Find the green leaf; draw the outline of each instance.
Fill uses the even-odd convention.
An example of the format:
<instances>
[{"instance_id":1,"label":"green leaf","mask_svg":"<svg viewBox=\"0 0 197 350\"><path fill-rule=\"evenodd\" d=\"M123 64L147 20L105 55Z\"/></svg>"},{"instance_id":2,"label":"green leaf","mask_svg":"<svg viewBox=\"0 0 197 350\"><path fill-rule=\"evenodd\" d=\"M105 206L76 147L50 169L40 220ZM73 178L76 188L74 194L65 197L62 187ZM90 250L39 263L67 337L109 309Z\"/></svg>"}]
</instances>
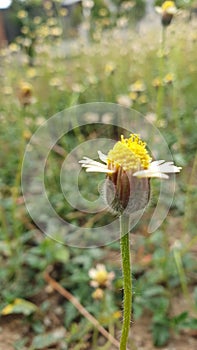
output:
<instances>
[{"instance_id":1,"label":"green leaf","mask_svg":"<svg viewBox=\"0 0 197 350\"><path fill-rule=\"evenodd\" d=\"M153 341L154 345L158 347L163 346L168 342L170 334L169 331L169 325L166 319L164 319L164 322L158 323L153 323L152 329Z\"/></svg>"},{"instance_id":2,"label":"green leaf","mask_svg":"<svg viewBox=\"0 0 197 350\"><path fill-rule=\"evenodd\" d=\"M4 307L1 311L1 315L7 315L11 314L20 313L27 316L31 314L37 310L37 306L34 304L30 302L23 299L17 298L16 298L13 303L11 303Z\"/></svg>"},{"instance_id":3,"label":"green leaf","mask_svg":"<svg viewBox=\"0 0 197 350\"><path fill-rule=\"evenodd\" d=\"M78 313L78 311L74 306L74 305L70 303L66 303L65 315L64 322L65 326L68 327L69 327L69 326L73 320L77 317Z\"/></svg>"},{"instance_id":4,"label":"green leaf","mask_svg":"<svg viewBox=\"0 0 197 350\"><path fill-rule=\"evenodd\" d=\"M62 327L51 332L45 333L44 334L35 336L33 339L31 346L34 350L41 349L48 347L49 347L52 345L57 344L63 339L64 339L66 331L64 331L66 330Z\"/></svg>"},{"instance_id":5,"label":"green leaf","mask_svg":"<svg viewBox=\"0 0 197 350\"><path fill-rule=\"evenodd\" d=\"M171 319L172 322L176 327L182 324L188 317L188 312L182 312L181 314L177 315Z\"/></svg>"},{"instance_id":6,"label":"green leaf","mask_svg":"<svg viewBox=\"0 0 197 350\"><path fill-rule=\"evenodd\" d=\"M159 285L154 285L156 286L152 286L146 289L145 293L144 291L144 296L147 297L152 297L158 295L163 295L165 291L164 287Z\"/></svg>"},{"instance_id":7,"label":"green leaf","mask_svg":"<svg viewBox=\"0 0 197 350\"><path fill-rule=\"evenodd\" d=\"M6 256L7 257L11 256L11 247L9 243L5 241L3 242L4 241L0 241L0 253Z\"/></svg>"},{"instance_id":8,"label":"green leaf","mask_svg":"<svg viewBox=\"0 0 197 350\"><path fill-rule=\"evenodd\" d=\"M69 257L69 252L67 248L65 247L61 247L59 248L54 250L54 258L55 260L60 262L65 263L68 261Z\"/></svg>"},{"instance_id":9,"label":"green leaf","mask_svg":"<svg viewBox=\"0 0 197 350\"><path fill-rule=\"evenodd\" d=\"M195 287L194 290L194 300L196 307L197 305L197 287Z\"/></svg>"},{"instance_id":10,"label":"green leaf","mask_svg":"<svg viewBox=\"0 0 197 350\"><path fill-rule=\"evenodd\" d=\"M14 344L14 349L17 350L22 350L26 348L25 345L26 345L28 341L28 337L25 337L25 338L17 340Z\"/></svg>"},{"instance_id":11,"label":"green leaf","mask_svg":"<svg viewBox=\"0 0 197 350\"><path fill-rule=\"evenodd\" d=\"M197 330L197 318L187 318L189 319L185 320L181 326L182 329L188 328L193 330Z\"/></svg>"}]
</instances>

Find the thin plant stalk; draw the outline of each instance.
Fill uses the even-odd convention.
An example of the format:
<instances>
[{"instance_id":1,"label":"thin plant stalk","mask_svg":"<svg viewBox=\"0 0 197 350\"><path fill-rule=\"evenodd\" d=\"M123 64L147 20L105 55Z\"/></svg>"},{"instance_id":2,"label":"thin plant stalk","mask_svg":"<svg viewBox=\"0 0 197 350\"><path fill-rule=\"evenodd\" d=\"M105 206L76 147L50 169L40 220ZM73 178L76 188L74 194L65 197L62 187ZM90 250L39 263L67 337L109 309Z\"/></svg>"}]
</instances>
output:
<instances>
[{"instance_id":1,"label":"thin plant stalk","mask_svg":"<svg viewBox=\"0 0 197 350\"><path fill-rule=\"evenodd\" d=\"M163 25L162 28L161 43L160 52L160 56L161 54L160 61L160 65L159 70L160 76L163 80L164 73L165 59L165 45L166 29ZM164 93L164 88L163 84L159 87L157 97L157 114L159 120L162 116L163 111Z\"/></svg>"},{"instance_id":2,"label":"thin plant stalk","mask_svg":"<svg viewBox=\"0 0 197 350\"><path fill-rule=\"evenodd\" d=\"M184 269L180 252L178 249L174 249L174 257L178 272L180 280L181 286L183 293L184 297L189 300L189 293L187 285L187 281Z\"/></svg>"},{"instance_id":3,"label":"thin plant stalk","mask_svg":"<svg viewBox=\"0 0 197 350\"><path fill-rule=\"evenodd\" d=\"M131 266L130 252L129 229L129 216L125 216L123 214L120 218L120 232L121 236L120 238L121 256L122 262L123 284L124 295L123 306L123 320L121 337L120 342L120 350L126 350L127 348L127 343L130 327L132 307L132 289Z\"/></svg>"}]
</instances>

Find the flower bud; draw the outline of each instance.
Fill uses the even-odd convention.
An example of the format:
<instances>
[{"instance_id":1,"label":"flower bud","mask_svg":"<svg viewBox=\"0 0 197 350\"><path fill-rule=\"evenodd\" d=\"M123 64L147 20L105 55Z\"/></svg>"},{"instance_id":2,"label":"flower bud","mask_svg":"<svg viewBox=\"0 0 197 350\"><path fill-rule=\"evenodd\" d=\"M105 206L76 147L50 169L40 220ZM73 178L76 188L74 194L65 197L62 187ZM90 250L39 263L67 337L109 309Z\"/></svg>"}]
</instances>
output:
<instances>
[{"instance_id":1,"label":"flower bud","mask_svg":"<svg viewBox=\"0 0 197 350\"><path fill-rule=\"evenodd\" d=\"M113 212L119 215L125 214L129 215L141 210L145 209L149 201L150 195L150 178L138 178L133 176L133 171L129 170L125 171L120 166L115 173L107 175L107 180L104 187L104 197L107 204Z\"/></svg>"}]
</instances>

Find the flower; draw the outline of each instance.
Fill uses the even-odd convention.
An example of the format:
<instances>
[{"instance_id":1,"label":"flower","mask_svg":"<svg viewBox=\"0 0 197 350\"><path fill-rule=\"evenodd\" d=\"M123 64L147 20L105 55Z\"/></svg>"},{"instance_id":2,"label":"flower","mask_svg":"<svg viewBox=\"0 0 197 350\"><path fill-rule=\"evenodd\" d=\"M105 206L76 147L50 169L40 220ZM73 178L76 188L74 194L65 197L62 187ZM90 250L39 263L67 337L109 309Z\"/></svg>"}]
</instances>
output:
<instances>
[{"instance_id":1,"label":"flower","mask_svg":"<svg viewBox=\"0 0 197 350\"><path fill-rule=\"evenodd\" d=\"M172 84L175 78L173 73L169 73L167 74L166 74L163 80L164 84Z\"/></svg>"},{"instance_id":2,"label":"flower","mask_svg":"<svg viewBox=\"0 0 197 350\"><path fill-rule=\"evenodd\" d=\"M145 91L146 89L146 87L143 81L139 79L137 80L131 85L129 89L130 89L131 92L135 92L140 93Z\"/></svg>"},{"instance_id":3,"label":"flower","mask_svg":"<svg viewBox=\"0 0 197 350\"><path fill-rule=\"evenodd\" d=\"M127 108L130 108L132 106L132 102L129 96L125 95L119 95L117 98L117 100L118 104L119 104Z\"/></svg>"},{"instance_id":4,"label":"flower","mask_svg":"<svg viewBox=\"0 0 197 350\"><path fill-rule=\"evenodd\" d=\"M92 294L93 299L98 300L102 300L104 296L104 292L103 289L99 288L97 288Z\"/></svg>"},{"instance_id":5,"label":"flower","mask_svg":"<svg viewBox=\"0 0 197 350\"><path fill-rule=\"evenodd\" d=\"M174 1L164 1L164 2L161 7L155 7L156 12L160 14L161 14L161 18L162 24L163 26L167 26L170 25L171 22L173 17L177 12L177 9Z\"/></svg>"},{"instance_id":6,"label":"flower","mask_svg":"<svg viewBox=\"0 0 197 350\"><path fill-rule=\"evenodd\" d=\"M159 77L155 77L157 78L154 78L152 82L152 86L156 88L157 89L162 86L163 83L161 78Z\"/></svg>"},{"instance_id":7,"label":"flower","mask_svg":"<svg viewBox=\"0 0 197 350\"><path fill-rule=\"evenodd\" d=\"M108 62L105 66L104 70L107 77L108 76L109 76L115 72L116 66L114 62Z\"/></svg>"},{"instance_id":8,"label":"flower","mask_svg":"<svg viewBox=\"0 0 197 350\"><path fill-rule=\"evenodd\" d=\"M111 285L111 281L114 279L115 275L113 271L111 272L107 272L105 265L101 264L97 264L96 267L97 268L91 268L89 271L89 276L91 279L90 285L95 288L102 287L100 288L108 287Z\"/></svg>"},{"instance_id":9,"label":"flower","mask_svg":"<svg viewBox=\"0 0 197 350\"><path fill-rule=\"evenodd\" d=\"M143 94L139 96L138 101L139 104L146 104L148 102L148 98L147 95Z\"/></svg>"},{"instance_id":10,"label":"flower","mask_svg":"<svg viewBox=\"0 0 197 350\"><path fill-rule=\"evenodd\" d=\"M25 106L31 104L33 100L32 98L33 90L33 86L30 84L26 82L21 82L19 86L18 93L18 98L21 104L21 105Z\"/></svg>"},{"instance_id":11,"label":"flower","mask_svg":"<svg viewBox=\"0 0 197 350\"><path fill-rule=\"evenodd\" d=\"M101 163L86 157L82 160L78 162L85 168L87 172L102 172L107 174L107 180L104 187L104 196L107 203L113 211L119 214L123 213L128 215L137 211L145 208L149 201L150 195L150 178L154 177L156 178L167 179L169 178L168 173L176 173L180 172L181 168L174 165L173 162L165 162L164 160L152 161L152 160L146 148L146 143L141 140L138 134L131 134L128 139L121 135L121 140L117 142L111 150L105 156L102 152L98 151L99 158L104 163Z\"/></svg>"},{"instance_id":12,"label":"flower","mask_svg":"<svg viewBox=\"0 0 197 350\"><path fill-rule=\"evenodd\" d=\"M130 91L129 96L132 101L136 101L138 97L138 93L134 91L132 92L131 93Z\"/></svg>"},{"instance_id":13,"label":"flower","mask_svg":"<svg viewBox=\"0 0 197 350\"><path fill-rule=\"evenodd\" d=\"M24 10L20 10L17 14L17 16L19 19L23 19L27 17L28 16L28 12Z\"/></svg>"}]
</instances>

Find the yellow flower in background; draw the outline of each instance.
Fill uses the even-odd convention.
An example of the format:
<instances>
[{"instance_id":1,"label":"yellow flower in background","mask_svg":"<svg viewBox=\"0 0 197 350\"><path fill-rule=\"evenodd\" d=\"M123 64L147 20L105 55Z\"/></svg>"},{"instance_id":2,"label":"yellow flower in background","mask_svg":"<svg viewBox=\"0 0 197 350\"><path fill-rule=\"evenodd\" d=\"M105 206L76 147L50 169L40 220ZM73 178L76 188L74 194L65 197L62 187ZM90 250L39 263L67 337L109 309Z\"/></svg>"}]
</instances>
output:
<instances>
[{"instance_id":1,"label":"yellow flower in background","mask_svg":"<svg viewBox=\"0 0 197 350\"><path fill-rule=\"evenodd\" d=\"M115 276L114 272L107 272L105 265L101 264L97 264L96 267L89 270L89 276L91 279L90 285L95 288L101 287L102 288L108 287L110 286L112 281L115 277Z\"/></svg>"},{"instance_id":2,"label":"yellow flower in background","mask_svg":"<svg viewBox=\"0 0 197 350\"><path fill-rule=\"evenodd\" d=\"M50 78L49 85L53 87L58 87L62 85L62 83L61 79L57 77L53 77L51 80Z\"/></svg>"},{"instance_id":3,"label":"yellow flower in background","mask_svg":"<svg viewBox=\"0 0 197 350\"><path fill-rule=\"evenodd\" d=\"M17 43L12 43L8 45L10 46L9 47L10 51L14 53L14 52L18 52L20 49L19 45L15 44Z\"/></svg>"},{"instance_id":4,"label":"yellow flower in background","mask_svg":"<svg viewBox=\"0 0 197 350\"><path fill-rule=\"evenodd\" d=\"M58 27L52 27L51 29L50 27L49 34L56 37L61 36L63 32L62 28Z\"/></svg>"},{"instance_id":5,"label":"yellow flower in background","mask_svg":"<svg viewBox=\"0 0 197 350\"><path fill-rule=\"evenodd\" d=\"M123 213L129 215L137 211L145 208L149 201L150 195L150 183L149 179L153 177L164 179L169 179L168 173L176 173L180 172L181 167L177 167L171 162L166 162L163 160L153 161L146 147L146 143L141 140L138 134L131 134L130 138L126 138L122 135L120 141L116 142L113 148L105 155L99 151L97 152L102 163L98 162L86 157L78 163L85 168L87 172L102 172L107 174L107 181L105 182L104 195L106 201L110 208L116 213L120 215Z\"/></svg>"},{"instance_id":6,"label":"yellow flower in background","mask_svg":"<svg viewBox=\"0 0 197 350\"><path fill-rule=\"evenodd\" d=\"M27 17L28 16L28 12L24 10L20 10L17 14L17 16L19 19L23 19Z\"/></svg>"},{"instance_id":7,"label":"yellow flower in background","mask_svg":"<svg viewBox=\"0 0 197 350\"><path fill-rule=\"evenodd\" d=\"M27 129L23 131L23 137L25 140L29 140L31 138L32 134L30 131L30 130Z\"/></svg>"},{"instance_id":8,"label":"yellow flower in background","mask_svg":"<svg viewBox=\"0 0 197 350\"><path fill-rule=\"evenodd\" d=\"M138 97L138 93L134 91L133 91L129 93L129 96L132 101L136 101Z\"/></svg>"},{"instance_id":9,"label":"yellow flower in background","mask_svg":"<svg viewBox=\"0 0 197 350\"><path fill-rule=\"evenodd\" d=\"M104 70L106 75L108 76L114 73L116 66L114 62L108 62L105 66Z\"/></svg>"},{"instance_id":10,"label":"yellow flower in background","mask_svg":"<svg viewBox=\"0 0 197 350\"><path fill-rule=\"evenodd\" d=\"M164 84L172 84L175 79L174 74L173 73L170 73L166 74L163 80Z\"/></svg>"},{"instance_id":11,"label":"yellow flower in background","mask_svg":"<svg viewBox=\"0 0 197 350\"><path fill-rule=\"evenodd\" d=\"M39 16L35 16L33 19L34 24L38 25L42 22L42 18Z\"/></svg>"},{"instance_id":12,"label":"yellow flower in background","mask_svg":"<svg viewBox=\"0 0 197 350\"><path fill-rule=\"evenodd\" d=\"M147 95L143 94L139 96L138 101L139 104L146 104L148 102L148 98Z\"/></svg>"},{"instance_id":13,"label":"yellow flower in background","mask_svg":"<svg viewBox=\"0 0 197 350\"><path fill-rule=\"evenodd\" d=\"M168 12L166 13L172 14L176 13L176 10L177 12L176 6L174 1L164 1L164 2L161 7L163 12Z\"/></svg>"},{"instance_id":14,"label":"yellow flower in background","mask_svg":"<svg viewBox=\"0 0 197 350\"><path fill-rule=\"evenodd\" d=\"M116 319L120 319L122 316L122 312L119 310L115 311L113 314L113 318Z\"/></svg>"},{"instance_id":15,"label":"yellow flower in background","mask_svg":"<svg viewBox=\"0 0 197 350\"><path fill-rule=\"evenodd\" d=\"M98 300L102 300L104 296L104 292L103 289L99 288L97 288L92 294L93 299Z\"/></svg>"},{"instance_id":16,"label":"yellow flower in background","mask_svg":"<svg viewBox=\"0 0 197 350\"><path fill-rule=\"evenodd\" d=\"M161 7L155 7L156 12L160 14L161 14L161 18L162 24L163 26L167 26L170 25L171 22L173 17L177 12L178 11L177 9L174 1L164 1L164 2Z\"/></svg>"},{"instance_id":17,"label":"yellow flower in background","mask_svg":"<svg viewBox=\"0 0 197 350\"><path fill-rule=\"evenodd\" d=\"M37 72L35 68L31 67L27 69L27 77L31 78L35 78L37 76Z\"/></svg>"},{"instance_id":18,"label":"yellow flower in background","mask_svg":"<svg viewBox=\"0 0 197 350\"><path fill-rule=\"evenodd\" d=\"M6 95L12 95L13 92L12 87L8 86L5 86L3 89L3 93Z\"/></svg>"},{"instance_id":19,"label":"yellow flower in background","mask_svg":"<svg viewBox=\"0 0 197 350\"><path fill-rule=\"evenodd\" d=\"M138 93L142 92L146 90L146 87L143 81L139 79L140 80L135 81L130 87L129 89L131 92L135 92Z\"/></svg>"},{"instance_id":20,"label":"yellow flower in background","mask_svg":"<svg viewBox=\"0 0 197 350\"><path fill-rule=\"evenodd\" d=\"M33 86L27 82L21 82L18 89L18 98L21 104L21 105L25 106L31 104L33 100L32 98L33 96Z\"/></svg>"},{"instance_id":21,"label":"yellow flower in background","mask_svg":"<svg viewBox=\"0 0 197 350\"><path fill-rule=\"evenodd\" d=\"M51 10L52 8L52 2L50 1L45 1L44 0L43 5L46 10Z\"/></svg>"},{"instance_id":22,"label":"yellow flower in background","mask_svg":"<svg viewBox=\"0 0 197 350\"><path fill-rule=\"evenodd\" d=\"M155 77L157 78L154 78L152 82L152 86L156 88L156 89L162 86L163 84L163 82L161 78L159 77Z\"/></svg>"},{"instance_id":23,"label":"yellow flower in background","mask_svg":"<svg viewBox=\"0 0 197 350\"><path fill-rule=\"evenodd\" d=\"M59 15L62 16L67 16L68 14L68 10L65 8L61 8L59 11Z\"/></svg>"},{"instance_id":24,"label":"yellow flower in background","mask_svg":"<svg viewBox=\"0 0 197 350\"><path fill-rule=\"evenodd\" d=\"M56 26L57 24L58 23L56 18L52 17L53 18L48 18L47 23L45 23L49 26Z\"/></svg>"}]
</instances>

